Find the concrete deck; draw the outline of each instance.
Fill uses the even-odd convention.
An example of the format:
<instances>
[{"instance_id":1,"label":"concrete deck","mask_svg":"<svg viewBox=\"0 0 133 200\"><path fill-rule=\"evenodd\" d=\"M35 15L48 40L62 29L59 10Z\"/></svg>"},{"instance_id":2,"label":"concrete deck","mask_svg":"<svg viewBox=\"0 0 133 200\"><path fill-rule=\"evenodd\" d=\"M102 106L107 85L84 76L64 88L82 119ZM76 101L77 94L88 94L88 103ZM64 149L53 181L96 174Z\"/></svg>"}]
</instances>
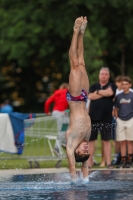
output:
<instances>
[{"instance_id":1,"label":"concrete deck","mask_svg":"<svg viewBox=\"0 0 133 200\"><path fill-rule=\"evenodd\" d=\"M18 175L23 174L23 175L30 174L38 174L53 173L63 173L67 172L65 173L69 172L69 169L67 168L42 168L40 169L14 169L0 170L0 176L14 175ZM108 170L118 170L116 171L122 170L126 170L126 171L130 170L130 171L132 170L133 172L133 168L118 169L114 168L115 169L98 168L91 168L93 169L89 169L89 171L93 171ZM80 171L80 169L75 169L78 171Z\"/></svg>"}]
</instances>

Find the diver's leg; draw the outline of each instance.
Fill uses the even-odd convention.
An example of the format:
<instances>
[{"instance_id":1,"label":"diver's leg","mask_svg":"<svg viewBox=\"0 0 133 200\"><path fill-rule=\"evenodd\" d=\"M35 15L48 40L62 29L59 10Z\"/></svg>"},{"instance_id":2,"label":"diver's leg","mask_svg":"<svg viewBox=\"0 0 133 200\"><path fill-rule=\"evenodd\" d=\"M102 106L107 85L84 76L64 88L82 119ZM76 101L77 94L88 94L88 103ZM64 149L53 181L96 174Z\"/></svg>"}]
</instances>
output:
<instances>
[{"instance_id":1,"label":"diver's leg","mask_svg":"<svg viewBox=\"0 0 133 200\"><path fill-rule=\"evenodd\" d=\"M84 55L84 42L83 44L84 35L87 25L87 18L85 17L84 16L83 20L80 30L80 32L78 36L78 62L79 66L78 66L82 75L81 78L80 82L81 82L82 89L84 88L88 94L89 88L89 81L85 66Z\"/></svg>"},{"instance_id":2,"label":"diver's leg","mask_svg":"<svg viewBox=\"0 0 133 200\"><path fill-rule=\"evenodd\" d=\"M78 37L78 45L77 43L78 47L78 55L79 65L81 65L85 66L84 57L84 46L83 42L84 34L87 24L87 18L85 17L84 16L83 20L80 30Z\"/></svg>"},{"instance_id":3,"label":"diver's leg","mask_svg":"<svg viewBox=\"0 0 133 200\"><path fill-rule=\"evenodd\" d=\"M83 20L83 17L80 17L75 20L75 21L73 34L71 43L69 51L69 56L71 68L79 67L78 66L78 54L77 50L78 46L78 37L80 30Z\"/></svg>"}]
</instances>

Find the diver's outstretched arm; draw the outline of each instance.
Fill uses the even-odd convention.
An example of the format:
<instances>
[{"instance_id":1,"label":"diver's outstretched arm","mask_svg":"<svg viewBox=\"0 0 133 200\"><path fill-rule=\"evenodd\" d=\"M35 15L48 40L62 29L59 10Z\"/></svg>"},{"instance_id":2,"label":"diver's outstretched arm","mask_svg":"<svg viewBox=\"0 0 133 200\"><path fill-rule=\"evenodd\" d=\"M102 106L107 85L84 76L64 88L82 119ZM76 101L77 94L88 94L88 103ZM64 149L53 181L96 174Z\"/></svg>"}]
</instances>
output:
<instances>
[{"instance_id":1,"label":"diver's outstretched arm","mask_svg":"<svg viewBox=\"0 0 133 200\"><path fill-rule=\"evenodd\" d=\"M66 149L68 160L69 166L69 170L71 178L73 181L76 181L76 172L75 163L74 148L73 147L68 144L70 143L67 143Z\"/></svg>"},{"instance_id":2,"label":"diver's outstretched arm","mask_svg":"<svg viewBox=\"0 0 133 200\"><path fill-rule=\"evenodd\" d=\"M84 178L88 177L89 170L88 169L88 160L82 163L82 170L83 176Z\"/></svg>"}]
</instances>

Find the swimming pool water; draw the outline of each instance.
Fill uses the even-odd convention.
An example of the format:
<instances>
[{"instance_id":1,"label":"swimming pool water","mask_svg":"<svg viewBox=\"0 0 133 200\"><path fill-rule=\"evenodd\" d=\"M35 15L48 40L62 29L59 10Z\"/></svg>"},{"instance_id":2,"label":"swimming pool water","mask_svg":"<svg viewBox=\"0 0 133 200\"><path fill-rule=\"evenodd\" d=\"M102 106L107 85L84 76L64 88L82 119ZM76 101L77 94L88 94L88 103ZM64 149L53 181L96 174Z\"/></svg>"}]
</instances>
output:
<instances>
[{"instance_id":1,"label":"swimming pool water","mask_svg":"<svg viewBox=\"0 0 133 200\"><path fill-rule=\"evenodd\" d=\"M8 176L4 177L0 175L0 200L28 200L32 199L37 200L80 200L106 200L112 200L116 199L127 200L133 200L133 170L104 170L102 171L94 171L90 172L89 179L89 183L85 185L77 184L73 185L70 180L69 173L42 174L28 175L19 174L21 175Z\"/></svg>"}]
</instances>

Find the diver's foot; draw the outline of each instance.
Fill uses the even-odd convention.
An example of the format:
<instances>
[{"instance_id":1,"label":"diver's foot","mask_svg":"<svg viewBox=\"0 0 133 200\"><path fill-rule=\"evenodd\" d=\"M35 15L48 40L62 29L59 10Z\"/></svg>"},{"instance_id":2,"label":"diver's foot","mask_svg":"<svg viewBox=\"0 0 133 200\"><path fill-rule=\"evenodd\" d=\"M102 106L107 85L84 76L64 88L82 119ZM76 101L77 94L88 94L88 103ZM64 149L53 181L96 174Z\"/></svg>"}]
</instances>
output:
<instances>
[{"instance_id":1,"label":"diver's foot","mask_svg":"<svg viewBox=\"0 0 133 200\"><path fill-rule=\"evenodd\" d=\"M84 33L87 26L87 22L88 22L86 17L84 17L83 20L82 24L80 28L80 32L83 33Z\"/></svg>"},{"instance_id":2,"label":"diver's foot","mask_svg":"<svg viewBox=\"0 0 133 200\"><path fill-rule=\"evenodd\" d=\"M80 31L82 23L83 23L83 17L80 17L76 19L74 24L74 28L73 26L74 31Z\"/></svg>"}]
</instances>

